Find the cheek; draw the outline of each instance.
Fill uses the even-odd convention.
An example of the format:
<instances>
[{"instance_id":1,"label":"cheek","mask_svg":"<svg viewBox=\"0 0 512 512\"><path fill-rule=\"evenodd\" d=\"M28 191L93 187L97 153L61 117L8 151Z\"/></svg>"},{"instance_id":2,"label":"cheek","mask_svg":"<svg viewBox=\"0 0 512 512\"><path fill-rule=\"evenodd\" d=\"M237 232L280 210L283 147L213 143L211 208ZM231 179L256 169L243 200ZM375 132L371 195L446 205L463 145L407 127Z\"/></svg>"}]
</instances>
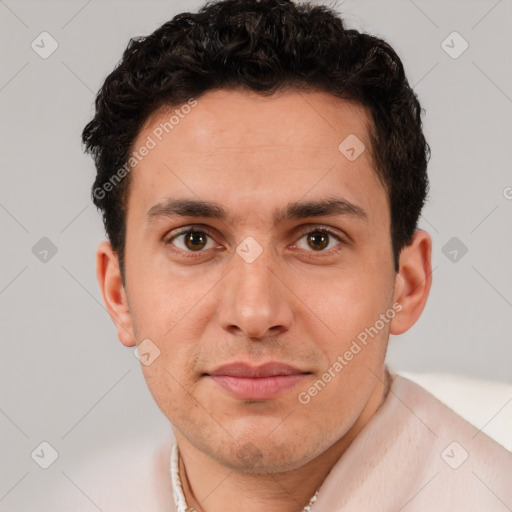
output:
<instances>
[{"instance_id":1,"label":"cheek","mask_svg":"<svg viewBox=\"0 0 512 512\"><path fill-rule=\"evenodd\" d=\"M165 336L153 337L157 346L157 356L152 363L148 365L142 364L142 368L146 382L159 406L177 404L181 398L189 396L187 390L192 389L198 378L198 371L194 366L197 356L199 346L197 342L199 338L192 330L192 322L187 322L186 318L167 330L171 329Z\"/></svg>"},{"instance_id":2,"label":"cheek","mask_svg":"<svg viewBox=\"0 0 512 512\"><path fill-rule=\"evenodd\" d=\"M146 280L147 286L142 287L133 303L131 313L140 353L146 348L150 355L150 365L142 356L141 367L147 384L157 404L167 416L169 411L181 410L183 400L187 395L185 390L194 384L195 374L192 365L196 358L197 342L200 338L200 325L196 320L201 307L197 294L181 287L179 292L175 292L173 288L164 286L163 281L157 281L152 285Z\"/></svg>"},{"instance_id":3,"label":"cheek","mask_svg":"<svg viewBox=\"0 0 512 512\"><path fill-rule=\"evenodd\" d=\"M150 258L144 265L140 265L131 275L130 288L130 313L140 335L144 338L150 338L162 342L167 339L187 316L194 313L194 309L198 304L204 294L202 285L198 286L197 280L188 280L162 272L155 268L150 268Z\"/></svg>"},{"instance_id":4,"label":"cheek","mask_svg":"<svg viewBox=\"0 0 512 512\"><path fill-rule=\"evenodd\" d=\"M155 402L162 412L173 424L181 418L189 416L196 405L195 401L190 399L190 397L185 390L189 387L182 375L176 373L174 369L169 369L162 356L159 363L155 362L149 367L143 367L143 373L149 390Z\"/></svg>"},{"instance_id":5,"label":"cheek","mask_svg":"<svg viewBox=\"0 0 512 512\"><path fill-rule=\"evenodd\" d=\"M391 306L390 301L392 294L392 285L391 281L380 276L373 277L368 274L348 272L342 276L325 283L321 290L312 292L313 288L305 286L305 303L314 314L309 316L319 329L313 339L324 339L323 344L329 351L341 349L361 332L375 323Z\"/></svg>"}]
</instances>

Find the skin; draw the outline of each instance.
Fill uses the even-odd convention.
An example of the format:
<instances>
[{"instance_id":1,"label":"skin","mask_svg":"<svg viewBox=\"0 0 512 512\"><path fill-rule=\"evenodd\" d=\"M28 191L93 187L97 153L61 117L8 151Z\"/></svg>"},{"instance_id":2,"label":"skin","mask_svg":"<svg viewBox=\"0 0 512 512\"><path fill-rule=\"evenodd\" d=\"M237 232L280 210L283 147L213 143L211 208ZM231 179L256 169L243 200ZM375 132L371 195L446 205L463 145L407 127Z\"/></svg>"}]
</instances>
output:
<instances>
[{"instance_id":1,"label":"skin","mask_svg":"<svg viewBox=\"0 0 512 512\"><path fill-rule=\"evenodd\" d=\"M394 271L391 243L389 201L373 165L368 137L369 117L364 106L320 92L287 92L266 98L247 92L217 90L199 97L197 106L133 169L128 202L126 252L126 288L122 283L117 256L108 242L102 242L97 249L97 275L104 300L122 343L130 348L148 338L161 350L160 356L142 370L154 399L173 426L184 466L180 467L188 505L207 512L264 511L294 512L302 509L355 436L373 416L386 396L387 384L384 362L389 335L403 333L415 323L425 306L431 283L431 239L425 231L417 230L410 245L401 251L399 272ZM298 385L274 399L250 402L236 398L203 374L223 364L240 360L256 365L272 360L284 362L308 372ZM402 310L306 405L296 397L319 379L362 331L398 302ZM319 200L337 196L364 210L366 217L346 214L285 220L274 227L271 214L291 201ZM148 223L148 210L169 197L216 201L228 209L231 216L225 220L189 217L159 217ZM349 134L355 134L367 148L355 161L349 161L337 147ZM151 116L134 143L137 149L169 115L163 108ZM255 238L263 252L250 264L235 251L247 236ZM198 249L182 236L170 241L179 227L208 228ZM307 235L324 226L331 227L342 242L329 235L323 246Z\"/></svg>"}]
</instances>

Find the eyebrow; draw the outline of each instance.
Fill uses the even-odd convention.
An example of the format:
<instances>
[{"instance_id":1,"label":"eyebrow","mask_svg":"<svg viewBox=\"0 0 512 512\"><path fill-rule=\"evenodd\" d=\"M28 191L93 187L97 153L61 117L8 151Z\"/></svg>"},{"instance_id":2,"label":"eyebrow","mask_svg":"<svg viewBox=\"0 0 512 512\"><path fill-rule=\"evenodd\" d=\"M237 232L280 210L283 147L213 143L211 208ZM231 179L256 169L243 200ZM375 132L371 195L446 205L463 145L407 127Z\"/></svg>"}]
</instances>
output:
<instances>
[{"instance_id":1,"label":"eyebrow","mask_svg":"<svg viewBox=\"0 0 512 512\"><path fill-rule=\"evenodd\" d=\"M333 215L346 215L365 220L369 219L367 213L359 206L339 197L332 197L313 201L297 201L288 203L285 207L274 210L272 218L275 226L287 220ZM151 207L147 214L148 225L160 218L185 217L210 218L225 221L230 218L229 210L221 204L209 201L180 198L167 198L167 199Z\"/></svg>"}]
</instances>

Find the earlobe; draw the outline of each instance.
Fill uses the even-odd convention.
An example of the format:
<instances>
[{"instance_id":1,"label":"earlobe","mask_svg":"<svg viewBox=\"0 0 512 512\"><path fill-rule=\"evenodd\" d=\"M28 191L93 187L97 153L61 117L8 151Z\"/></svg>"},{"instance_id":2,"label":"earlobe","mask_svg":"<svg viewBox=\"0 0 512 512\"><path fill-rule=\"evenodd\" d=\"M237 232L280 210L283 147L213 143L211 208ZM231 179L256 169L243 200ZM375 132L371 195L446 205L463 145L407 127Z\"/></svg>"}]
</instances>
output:
<instances>
[{"instance_id":1,"label":"earlobe","mask_svg":"<svg viewBox=\"0 0 512 512\"><path fill-rule=\"evenodd\" d=\"M136 343L131 318L129 311L127 297L122 281L117 254L113 250L111 244L107 241L102 241L97 248L96 259L97 266L96 271L98 283L101 291L106 308L117 329L119 340L125 345L129 347L135 346Z\"/></svg>"},{"instance_id":2,"label":"earlobe","mask_svg":"<svg viewBox=\"0 0 512 512\"><path fill-rule=\"evenodd\" d=\"M401 304L401 310L390 323L390 333L396 335L401 334L411 328L420 316L425 306L430 291L432 279L431 259L432 243L430 235L422 230L417 230L414 234L410 244L402 249L400 256L400 267L395 279L394 302Z\"/></svg>"}]
</instances>

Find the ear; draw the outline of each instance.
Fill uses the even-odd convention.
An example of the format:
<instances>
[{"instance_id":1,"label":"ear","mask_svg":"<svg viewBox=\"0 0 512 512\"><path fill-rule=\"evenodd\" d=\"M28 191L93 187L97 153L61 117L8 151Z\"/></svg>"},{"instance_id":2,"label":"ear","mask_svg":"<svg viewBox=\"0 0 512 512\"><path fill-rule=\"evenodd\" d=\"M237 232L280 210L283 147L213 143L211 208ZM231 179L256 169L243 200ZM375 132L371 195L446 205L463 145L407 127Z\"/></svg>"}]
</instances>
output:
<instances>
[{"instance_id":1,"label":"ear","mask_svg":"<svg viewBox=\"0 0 512 512\"><path fill-rule=\"evenodd\" d=\"M111 245L108 241L104 241L98 245L96 256L97 268L96 274L100 289L108 312L117 329L119 340L126 346L131 347L136 345L129 308L127 297L122 281L117 254L113 250Z\"/></svg>"},{"instance_id":2,"label":"ear","mask_svg":"<svg viewBox=\"0 0 512 512\"><path fill-rule=\"evenodd\" d=\"M399 260L399 270L395 278L394 303L399 303L402 307L390 323L390 333L396 335L401 334L413 326L423 311L430 291L432 280L431 258L432 242L430 235L422 230L415 230L411 243L402 249Z\"/></svg>"}]
</instances>

